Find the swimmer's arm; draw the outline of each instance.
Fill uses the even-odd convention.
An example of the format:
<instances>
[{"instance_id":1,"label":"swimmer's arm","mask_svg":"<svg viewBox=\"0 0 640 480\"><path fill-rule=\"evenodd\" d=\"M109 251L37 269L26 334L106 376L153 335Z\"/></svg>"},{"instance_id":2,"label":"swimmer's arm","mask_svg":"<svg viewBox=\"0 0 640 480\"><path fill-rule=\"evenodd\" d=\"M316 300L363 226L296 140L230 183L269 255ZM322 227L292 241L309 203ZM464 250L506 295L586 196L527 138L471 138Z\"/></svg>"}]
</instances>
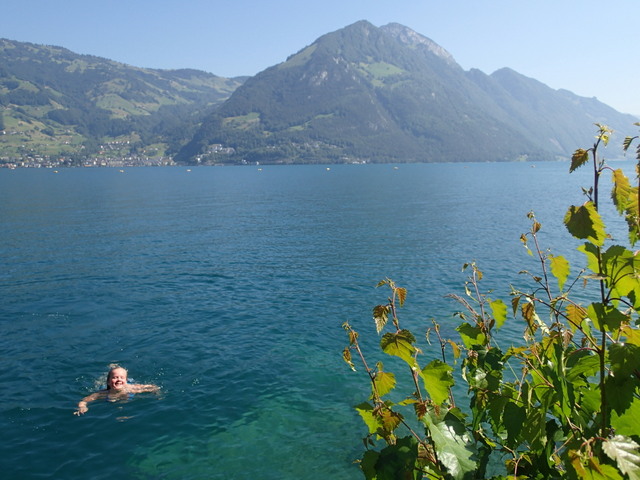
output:
<instances>
[{"instance_id":1,"label":"swimmer's arm","mask_svg":"<svg viewBox=\"0 0 640 480\"><path fill-rule=\"evenodd\" d=\"M160 387L156 385L150 384L132 384L128 386L130 392L133 393L141 393L148 392L157 393L160 391Z\"/></svg>"},{"instance_id":2,"label":"swimmer's arm","mask_svg":"<svg viewBox=\"0 0 640 480\"><path fill-rule=\"evenodd\" d=\"M101 392L96 392L84 397L80 400L78 404L77 409L74 413L76 415L82 415L88 411L88 403L97 400L106 396L106 392L100 391Z\"/></svg>"}]
</instances>

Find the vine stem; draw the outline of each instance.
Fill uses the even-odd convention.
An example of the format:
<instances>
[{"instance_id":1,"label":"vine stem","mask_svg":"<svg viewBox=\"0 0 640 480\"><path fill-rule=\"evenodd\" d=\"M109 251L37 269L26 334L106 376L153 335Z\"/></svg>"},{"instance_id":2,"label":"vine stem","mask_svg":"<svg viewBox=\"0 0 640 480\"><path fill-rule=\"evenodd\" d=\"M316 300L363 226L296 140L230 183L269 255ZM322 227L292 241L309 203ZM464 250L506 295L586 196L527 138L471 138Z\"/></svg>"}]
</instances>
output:
<instances>
[{"instance_id":1,"label":"vine stem","mask_svg":"<svg viewBox=\"0 0 640 480\"><path fill-rule=\"evenodd\" d=\"M601 343L598 351L599 359L599 374L601 409L601 423L600 432L601 436L605 437L608 423L607 408L607 394L605 386L606 372L605 358L607 342L606 332L604 322L600 322ZM594 174L594 182L593 201L596 211L598 211L599 199L599 180L602 172L598 164L598 148L605 132L601 129L600 134L597 138L592 150L592 155ZM605 284L602 278L603 268L602 250L600 246L596 246L597 250L598 274L601 277L599 281L600 293L603 305L608 304L605 292Z\"/></svg>"},{"instance_id":2,"label":"vine stem","mask_svg":"<svg viewBox=\"0 0 640 480\"><path fill-rule=\"evenodd\" d=\"M370 380L374 394L374 403L381 408L385 409L392 414L397 415L395 412L382 401L377 388L375 371L369 367L365 357L361 349L356 335L354 335L354 341L350 348L355 348L366 371L370 379ZM425 447L429 445L426 439L422 438L418 433L414 431L412 427L400 416L398 416L400 422L411 434L417 441ZM433 464L437 464L438 460L429 453L429 459ZM355 331L349 326L347 327L350 332L355 334ZM428 448L424 449L429 452Z\"/></svg>"}]
</instances>

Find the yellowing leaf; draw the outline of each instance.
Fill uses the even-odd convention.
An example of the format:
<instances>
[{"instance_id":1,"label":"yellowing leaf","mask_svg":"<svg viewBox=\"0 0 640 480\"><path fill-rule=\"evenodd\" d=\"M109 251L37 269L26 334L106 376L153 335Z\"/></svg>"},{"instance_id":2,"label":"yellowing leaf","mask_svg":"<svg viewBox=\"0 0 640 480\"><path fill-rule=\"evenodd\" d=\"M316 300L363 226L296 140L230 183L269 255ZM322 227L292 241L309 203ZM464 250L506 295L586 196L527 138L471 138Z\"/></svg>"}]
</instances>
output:
<instances>
[{"instance_id":1,"label":"yellowing leaf","mask_svg":"<svg viewBox=\"0 0 640 480\"><path fill-rule=\"evenodd\" d=\"M376 328L378 335L382 331L388 320L388 314L391 308L387 305L376 305L373 310L373 318L375 322Z\"/></svg>"},{"instance_id":2,"label":"yellowing leaf","mask_svg":"<svg viewBox=\"0 0 640 480\"><path fill-rule=\"evenodd\" d=\"M378 371L375 375L375 383L377 390L378 395L381 397L385 395L395 388L396 382L395 375L390 372L386 372Z\"/></svg>"},{"instance_id":3,"label":"yellowing leaf","mask_svg":"<svg viewBox=\"0 0 640 480\"><path fill-rule=\"evenodd\" d=\"M350 367L353 371L356 371L354 363L352 361L351 351L350 351L349 347L345 347L343 351L343 359Z\"/></svg>"},{"instance_id":4,"label":"yellowing leaf","mask_svg":"<svg viewBox=\"0 0 640 480\"><path fill-rule=\"evenodd\" d=\"M392 411L387 409L385 409L380 412L380 417L383 428L389 433L394 431L400 424L403 418L401 414Z\"/></svg>"},{"instance_id":5,"label":"yellowing leaf","mask_svg":"<svg viewBox=\"0 0 640 480\"><path fill-rule=\"evenodd\" d=\"M500 328L505 322L507 318L507 307L502 300L499 299L494 301L490 302L490 306L492 311L493 317L496 321L497 328Z\"/></svg>"},{"instance_id":6,"label":"yellowing leaf","mask_svg":"<svg viewBox=\"0 0 640 480\"><path fill-rule=\"evenodd\" d=\"M577 305L569 304L566 309L567 318L570 323L572 330L575 332L585 318L587 318L587 311L582 307Z\"/></svg>"},{"instance_id":7,"label":"yellowing leaf","mask_svg":"<svg viewBox=\"0 0 640 480\"><path fill-rule=\"evenodd\" d=\"M626 152L631 145L634 139L639 138L636 136L634 137L628 136L624 138L623 145L623 151Z\"/></svg>"},{"instance_id":8,"label":"yellowing leaf","mask_svg":"<svg viewBox=\"0 0 640 480\"><path fill-rule=\"evenodd\" d=\"M613 171L612 178L613 186L611 196L612 200L618 211L620 213L624 212L627 208L628 204L633 201L633 189L630 184L628 178L620 168Z\"/></svg>"},{"instance_id":9,"label":"yellowing leaf","mask_svg":"<svg viewBox=\"0 0 640 480\"><path fill-rule=\"evenodd\" d=\"M407 291L406 288L403 288L399 287L395 289L396 294L398 298L399 304L402 308L406 300L407 295Z\"/></svg>"},{"instance_id":10,"label":"yellowing leaf","mask_svg":"<svg viewBox=\"0 0 640 480\"><path fill-rule=\"evenodd\" d=\"M551 256L550 258L551 270L552 274L557 278L558 282L558 286L561 291L570 273L570 265L568 261L562 256Z\"/></svg>"},{"instance_id":11,"label":"yellowing leaf","mask_svg":"<svg viewBox=\"0 0 640 480\"><path fill-rule=\"evenodd\" d=\"M539 222L535 221L534 220L531 230L533 234L535 234L539 232L542 226Z\"/></svg>"},{"instance_id":12,"label":"yellowing leaf","mask_svg":"<svg viewBox=\"0 0 640 480\"><path fill-rule=\"evenodd\" d=\"M454 357L454 359L458 359L459 358L461 354L461 350L459 346L456 343L449 339L448 342L451 345Z\"/></svg>"},{"instance_id":13,"label":"yellowing leaf","mask_svg":"<svg viewBox=\"0 0 640 480\"><path fill-rule=\"evenodd\" d=\"M625 337L625 343L640 346L640 329L634 328L629 325L623 325L620 330Z\"/></svg>"},{"instance_id":14,"label":"yellowing leaf","mask_svg":"<svg viewBox=\"0 0 640 480\"><path fill-rule=\"evenodd\" d=\"M521 310L523 318L527 321L528 324L531 324L534 318L535 314L535 306L530 302L525 302L522 306Z\"/></svg>"},{"instance_id":15,"label":"yellowing leaf","mask_svg":"<svg viewBox=\"0 0 640 480\"><path fill-rule=\"evenodd\" d=\"M574 171L578 168L585 164L589 159L589 150L579 149L574 152L572 156L570 169L570 173Z\"/></svg>"}]
</instances>

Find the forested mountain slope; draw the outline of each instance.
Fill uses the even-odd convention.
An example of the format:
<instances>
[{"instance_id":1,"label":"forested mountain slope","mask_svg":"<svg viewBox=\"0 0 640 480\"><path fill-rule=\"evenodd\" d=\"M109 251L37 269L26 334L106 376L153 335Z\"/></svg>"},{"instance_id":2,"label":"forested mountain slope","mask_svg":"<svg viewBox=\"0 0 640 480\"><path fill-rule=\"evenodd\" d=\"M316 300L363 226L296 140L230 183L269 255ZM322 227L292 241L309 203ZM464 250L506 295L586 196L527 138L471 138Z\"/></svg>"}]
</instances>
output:
<instances>
[{"instance_id":1,"label":"forested mountain slope","mask_svg":"<svg viewBox=\"0 0 640 480\"><path fill-rule=\"evenodd\" d=\"M595 123L605 123L621 135L634 134L635 117L621 113L593 98L580 97L566 90L556 90L505 67L489 75L477 70L465 71L445 49L428 38L396 23L377 28L364 20L323 36L282 62L248 78L224 78L198 70L157 70L140 68L89 55L80 55L65 49L0 39L0 165L19 159L47 156L58 158L62 164L78 165L96 158L153 158L187 164L414 162L546 160L569 157L576 147L591 144Z\"/></svg>"},{"instance_id":2,"label":"forested mountain slope","mask_svg":"<svg viewBox=\"0 0 640 480\"><path fill-rule=\"evenodd\" d=\"M127 145L129 152L154 147L156 151L175 150L192 135L204 115L227 98L245 80L222 78L209 73L193 70L158 70L139 68L97 57L77 54L60 47L39 45L0 39L0 129L6 133L0 137L0 157L9 157L27 153L81 155L96 153L107 143L114 145Z\"/></svg>"},{"instance_id":3,"label":"forested mountain slope","mask_svg":"<svg viewBox=\"0 0 640 480\"><path fill-rule=\"evenodd\" d=\"M324 36L287 59L249 79L204 121L202 127L176 158L186 163L274 162L278 163L349 162L508 161L522 159L552 159L569 155L576 147L592 140L595 122L607 123L614 128L631 129L634 117L619 113L596 100L580 98L566 91L557 91L505 68L488 76L477 70L464 71L446 50L429 39L401 25L392 24L377 28L364 20Z\"/></svg>"}]
</instances>

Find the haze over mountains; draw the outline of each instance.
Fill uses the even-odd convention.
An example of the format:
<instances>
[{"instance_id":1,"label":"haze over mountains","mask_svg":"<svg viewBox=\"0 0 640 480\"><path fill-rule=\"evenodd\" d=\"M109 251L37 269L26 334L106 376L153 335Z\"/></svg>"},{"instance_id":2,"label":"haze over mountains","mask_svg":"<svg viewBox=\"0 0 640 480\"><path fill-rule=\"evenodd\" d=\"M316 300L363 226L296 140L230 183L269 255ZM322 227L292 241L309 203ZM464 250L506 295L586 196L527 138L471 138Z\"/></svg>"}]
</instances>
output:
<instances>
[{"instance_id":1,"label":"haze over mountains","mask_svg":"<svg viewBox=\"0 0 640 480\"><path fill-rule=\"evenodd\" d=\"M3 108L4 129L19 139L20 148L0 135L0 156L6 162L17 155L64 155L77 163L83 158L104 154L106 144L121 153L167 157L184 164L401 162L549 160L569 157L576 148L591 145L597 121L618 130L620 139L634 132L635 117L619 112L593 98L580 97L566 90L555 90L505 67L489 76L478 70L464 71L444 48L406 27L395 23L380 27L362 21L323 36L284 61L250 78L226 79L195 70L167 71L141 69L94 57L76 55L64 49L0 40L0 104Z\"/></svg>"}]
</instances>

